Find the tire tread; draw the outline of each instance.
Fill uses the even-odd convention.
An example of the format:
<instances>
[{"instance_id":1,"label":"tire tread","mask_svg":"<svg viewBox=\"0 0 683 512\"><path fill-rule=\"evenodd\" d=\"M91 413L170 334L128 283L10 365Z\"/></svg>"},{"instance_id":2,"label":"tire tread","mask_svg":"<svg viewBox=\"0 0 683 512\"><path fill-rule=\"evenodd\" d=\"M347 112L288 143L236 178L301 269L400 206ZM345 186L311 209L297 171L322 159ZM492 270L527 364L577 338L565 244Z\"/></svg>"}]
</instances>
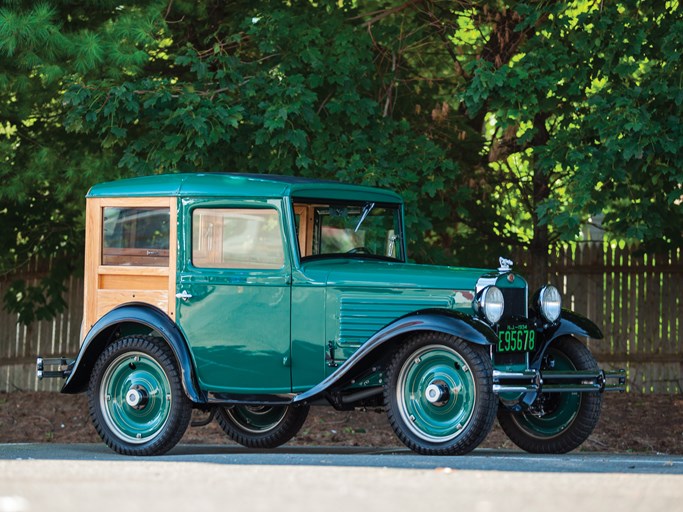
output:
<instances>
[{"instance_id":1,"label":"tire tread","mask_svg":"<svg viewBox=\"0 0 683 512\"><path fill-rule=\"evenodd\" d=\"M87 392L90 417L98 434L109 448L118 453L125 455L144 456L161 455L173 448L180 440L184 434L190 421L192 412L192 406L183 389L175 358L170 348L163 340L147 335L134 335L122 338L109 345L100 355L93 369ZM139 445L132 445L116 437L106 425L101 415L99 404L99 388L103 374L112 359L127 351L143 351L153 358L164 368L172 389L173 403L168 421L164 431L148 443Z\"/></svg>"},{"instance_id":2,"label":"tire tread","mask_svg":"<svg viewBox=\"0 0 683 512\"><path fill-rule=\"evenodd\" d=\"M513 443L529 453L548 454L560 454L569 452L577 448L586 441L595 428L599 420L602 402L602 394L597 393L582 393L578 416L565 431L553 438L543 439L531 436L525 431L520 428L514 418L517 413L500 407L498 413L498 421L504 432ZM589 349L578 340L569 336L557 339L554 346L570 358L578 370L593 370L599 368Z\"/></svg>"},{"instance_id":3,"label":"tire tread","mask_svg":"<svg viewBox=\"0 0 683 512\"><path fill-rule=\"evenodd\" d=\"M274 429L261 434L246 431L226 413L225 408L219 408L216 417L217 421L225 433L234 441L248 448L263 449L270 449L275 448L284 444L297 434L305 422L307 418L309 410L309 406L304 405L300 406L282 406L288 408L280 423Z\"/></svg>"},{"instance_id":4,"label":"tire tread","mask_svg":"<svg viewBox=\"0 0 683 512\"><path fill-rule=\"evenodd\" d=\"M481 347L443 333L425 332L417 335L406 342L393 357L388 369L384 392L384 403L388 420L397 437L411 450L424 455L461 455L471 452L484 440L492 428L496 415L497 402L492 390L492 368L489 356ZM473 375L477 378L478 398L474 415L464 434L454 442L438 443L430 443L413 437L403 425L403 421L395 403L396 379L403 363L407 357L421 347L429 344L441 344L455 349L467 360Z\"/></svg>"}]
</instances>

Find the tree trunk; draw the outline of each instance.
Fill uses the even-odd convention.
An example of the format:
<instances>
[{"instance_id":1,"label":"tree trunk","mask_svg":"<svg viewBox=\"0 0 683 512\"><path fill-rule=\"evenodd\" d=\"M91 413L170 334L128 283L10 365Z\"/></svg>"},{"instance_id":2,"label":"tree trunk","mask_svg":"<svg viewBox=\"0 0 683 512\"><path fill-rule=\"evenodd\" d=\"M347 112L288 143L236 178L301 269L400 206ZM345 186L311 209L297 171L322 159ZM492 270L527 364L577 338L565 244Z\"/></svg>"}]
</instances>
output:
<instances>
[{"instance_id":1,"label":"tree trunk","mask_svg":"<svg viewBox=\"0 0 683 512\"><path fill-rule=\"evenodd\" d=\"M546 225L539 225L537 221L537 215L534 214L534 235L529 248L530 254L530 267L526 277L528 281L531 294L541 286L548 282L548 275L549 259L548 248L549 242L548 229Z\"/></svg>"},{"instance_id":2,"label":"tree trunk","mask_svg":"<svg viewBox=\"0 0 683 512\"><path fill-rule=\"evenodd\" d=\"M538 213L538 206L548 200L550 193L550 187L547 174L539 166L536 158L532 157L530 164L533 169L533 197L532 206L533 238L530 244L530 271L528 276L530 288L532 292L548 282L549 252L549 232L547 222L541 223ZM549 113L539 113L534 119L535 136L532 140L532 147L538 147L546 145L550 137L545 124L549 116Z\"/></svg>"}]
</instances>

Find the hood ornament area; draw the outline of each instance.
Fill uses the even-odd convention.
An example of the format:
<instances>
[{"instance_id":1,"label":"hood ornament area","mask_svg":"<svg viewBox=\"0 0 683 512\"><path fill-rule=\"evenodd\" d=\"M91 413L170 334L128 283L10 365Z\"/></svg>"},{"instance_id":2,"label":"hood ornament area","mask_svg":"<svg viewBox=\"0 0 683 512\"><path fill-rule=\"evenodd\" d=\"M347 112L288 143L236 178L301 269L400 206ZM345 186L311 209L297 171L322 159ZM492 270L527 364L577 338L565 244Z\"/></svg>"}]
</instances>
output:
<instances>
[{"instance_id":1,"label":"hood ornament area","mask_svg":"<svg viewBox=\"0 0 683 512\"><path fill-rule=\"evenodd\" d=\"M501 272L508 272L512 270L513 262L512 260L501 257L503 256L499 257L499 266L498 271Z\"/></svg>"}]
</instances>

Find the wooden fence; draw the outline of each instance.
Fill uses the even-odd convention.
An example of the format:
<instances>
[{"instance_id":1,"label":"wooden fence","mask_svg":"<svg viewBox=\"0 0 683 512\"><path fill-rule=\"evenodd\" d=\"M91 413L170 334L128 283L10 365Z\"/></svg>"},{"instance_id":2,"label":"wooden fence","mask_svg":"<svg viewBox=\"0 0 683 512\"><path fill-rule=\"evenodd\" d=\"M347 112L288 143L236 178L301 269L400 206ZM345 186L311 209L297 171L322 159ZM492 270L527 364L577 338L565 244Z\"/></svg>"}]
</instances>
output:
<instances>
[{"instance_id":1,"label":"wooden fence","mask_svg":"<svg viewBox=\"0 0 683 512\"><path fill-rule=\"evenodd\" d=\"M639 255L628 249L593 243L559 247L551 254L550 281L561 290L565 306L585 315L601 326L605 335L604 340L589 340L590 347L603 368L627 368L629 392L680 393L683 386L682 324L683 320L683 261L680 250L661 255ZM82 315L83 285L81 278L69 278L67 300L69 309L50 322L37 322L27 328L18 324L16 316L0 310L0 391L31 390L58 390L62 382L56 379L36 381L34 364L36 353L46 357L77 354ZM23 276L34 283L41 277L37 265ZM0 297L4 295L14 277L0 280ZM525 254L517 254L515 268L523 273Z\"/></svg>"},{"instance_id":2,"label":"wooden fence","mask_svg":"<svg viewBox=\"0 0 683 512\"><path fill-rule=\"evenodd\" d=\"M680 249L664 254L641 254L629 248L599 243L580 243L557 247L550 256L549 281L562 292L564 306L586 316L599 325L605 335L603 340L589 340L590 349L604 368L625 368L628 373L629 390L639 392L680 393L683 386L683 262ZM525 264L526 254L518 254L522 268Z\"/></svg>"},{"instance_id":3,"label":"wooden fence","mask_svg":"<svg viewBox=\"0 0 683 512\"><path fill-rule=\"evenodd\" d=\"M83 279L71 276L66 284L67 290L65 298L68 308L51 321L37 321L26 327L19 323L17 315L0 308L0 391L39 390L59 391L62 384L61 379L47 379L39 382L35 376L35 361L38 354L44 357L74 356L78 352L80 340L80 333L83 309ZM25 279L29 285L36 285L49 269L51 263L34 261L17 273L0 279L0 301L15 279Z\"/></svg>"}]
</instances>

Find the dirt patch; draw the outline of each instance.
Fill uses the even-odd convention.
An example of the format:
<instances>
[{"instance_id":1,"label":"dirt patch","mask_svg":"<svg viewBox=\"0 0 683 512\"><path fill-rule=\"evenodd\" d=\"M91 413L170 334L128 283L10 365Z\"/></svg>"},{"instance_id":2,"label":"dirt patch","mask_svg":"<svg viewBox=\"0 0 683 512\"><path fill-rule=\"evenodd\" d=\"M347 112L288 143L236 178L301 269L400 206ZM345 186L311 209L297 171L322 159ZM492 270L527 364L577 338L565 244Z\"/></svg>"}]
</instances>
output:
<instances>
[{"instance_id":1,"label":"dirt patch","mask_svg":"<svg viewBox=\"0 0 683 512\"><path fill-rule=\"evenodd\" d=\"M605 395L601 419L594 433L579 450L586 451L662 453L683 455L683 396L622 394ZM46 392L17 392L13 393L0 393L0 443L35 442L78 443L101 442L90 421L85 395L64 395ZM400 443L389 426L384 411L361 411L339 412L329 407L313 407L307 421L301 431L289 444L293 445L346 446L398 446ZM189 428L180 443L232 444L215 421L204 427ZM480 447L509 449L514 447L497 425ZM196 419L203 417L197 413Z\"/></svg>"}]
</instances>

